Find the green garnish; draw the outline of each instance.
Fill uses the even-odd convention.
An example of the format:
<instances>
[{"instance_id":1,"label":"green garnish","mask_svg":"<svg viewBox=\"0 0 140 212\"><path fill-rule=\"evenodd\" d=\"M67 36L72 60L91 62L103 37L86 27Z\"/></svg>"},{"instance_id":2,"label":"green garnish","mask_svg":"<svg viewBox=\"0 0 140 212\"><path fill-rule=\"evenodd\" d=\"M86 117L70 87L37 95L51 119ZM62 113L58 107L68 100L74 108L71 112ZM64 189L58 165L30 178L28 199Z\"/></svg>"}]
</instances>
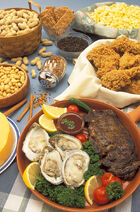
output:
<instances>
[{"instance_id":1,"label":"green garnish","mask_svg":"<svg viewBox=\"0 0 140 212\"><path fill-rule=\"evenodd\" d=\"M75 123L73 122L75 121L71 121L67 119L62 119L61 123L67 125L68 128L70 129L74 128Z\"/></svg>"},{"instance_id":2,"label":"green garnish","mask_svg":"<svg viewBox=\"0 0 140 212\"><path fill-rule=\"evenodd\" d=\"M49 136L52 137L58 134L62 134L62 132L61 131L58 131L54 132L48 132Z\"/></svg>"},{"instance_id":3,"label":"green garnish","mask_svg":"<svg viewBox=\"0 0 140 212\"><path fill-rule=\"evenodd\" d=\"M106 194L108 198L108 199L113 200L117 200L123 197L124 195L123 189L121 183L117 181L111 183L107 186L106 190Z\"/></svg>"},{"instance_id":4,"label":"green garnish","mask_svg":"<svg viewBox=\"0 0 140 212\"><path fill-rule=\"evenodd\" d=\"M80 100L73 97L68 100L71 102L71 103L76 105L82 108L87 111L90 111L91 109L87 104Z\"/></svg>"},{"instance_id":5,"label":"green garnish","mask_svg":"<svg viewBox=\"0 0 140 212\"><path fill-rule=\"evenodd\" d=\"M64 184L58 185L57 186L50 183L40 174L38 178L37 179L35 187L36 190L43 195L48 197L51 201L53 201L61 205L63 205L69 207L73 207L84 208L85 206L85 205L84 186L80 186L79 188L71 189L65 186Z\"/></svg>"},{"instance_id":6,"label":"green garnish","mask_svg":"<svg viewBox=\"0 0 140 212\"><path fill-rule=\"evenodd\" d=\"M95 153L94 148L91 143L90 141L87 141L83 143L83 148L82 150L86 152L89 155L90 159L90 163L88 169L84 174L84 179L87 180L92 176L94 175L99 176L103 175L105 171L101 169L101 165L99 156L96 154Z\"/></svg>"}]
</instances>

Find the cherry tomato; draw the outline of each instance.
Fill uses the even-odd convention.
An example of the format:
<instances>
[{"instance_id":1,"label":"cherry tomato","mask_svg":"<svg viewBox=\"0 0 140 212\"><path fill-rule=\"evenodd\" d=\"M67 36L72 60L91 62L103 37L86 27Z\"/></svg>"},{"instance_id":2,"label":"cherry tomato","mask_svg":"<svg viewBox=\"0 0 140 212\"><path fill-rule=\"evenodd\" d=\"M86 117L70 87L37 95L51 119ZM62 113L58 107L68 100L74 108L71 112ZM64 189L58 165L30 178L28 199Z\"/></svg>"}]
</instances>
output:
<instances>
[{"instance_id":1,"label":"cherry tomato","mask_svg":"<svg viewBox=\"0 0 140 212\"><path fill-rule=\"evenodd\" d=\"M115 176L114 175L110 181L110 183L117 181L121 183L122 187L123 185L123 183L121 179Z\"/></svg>"},{"instance_id":2,"label":"cherry tomato","mask_svg":"<svg viewBox=\"0 0 140 212\"><path fill-rule=\"evenodd\" d=\"M123 185L122 180L119 178L113 175L112 173L106 172L102 177L101 179L102 183L102 185L106 187L107 186L111 183L117 181L121 183L121 185Z\"/></svg>"},{"instance_id":3,"label":"cherry tomato","mask_svg":"<svg viewBox=\"0 0 140 212\"><path fill-rule=\"evenodd\" d=\"M67 109L68 112L79 112L79 108L75 105L69 105Z\"/></svg>"},{"instance_id":4,"label":"cherry tomato","mask_svg":"<svg viewBox=\"0 0 140 212\"><path fill-rule=\"evenodd\" d=\"M101 182L102 180L102 185L106 187L107 186L109 185L111 180L113 176L113 174L108 172L106 172L103 176L102 174Z\"/></svg>"},{"instance_id":5,"label":"cherry tomato","mask_svg":"<svg viewBox=\"0 0 140 212\"><path fill-rule=\"evenodd\" d=\"M105 204L109 202L109 199L107 198L106 191L106 187L102 187L104 186L100 187L97 187L94 191L93 193L94 199L98 204Z\"/></svg>"},{"instance_id":6,"label":"cherry tomato","mask_svg":"<svg viewBox=\"0 0 140 212\"><path fill-rule=\"evenodd\" d=\"M85 135L83 134L77 134L76 137L78 139L82 142L80 143L85 143L83 142L87 141L87 139Z\"/></svg>"}]
</instances>

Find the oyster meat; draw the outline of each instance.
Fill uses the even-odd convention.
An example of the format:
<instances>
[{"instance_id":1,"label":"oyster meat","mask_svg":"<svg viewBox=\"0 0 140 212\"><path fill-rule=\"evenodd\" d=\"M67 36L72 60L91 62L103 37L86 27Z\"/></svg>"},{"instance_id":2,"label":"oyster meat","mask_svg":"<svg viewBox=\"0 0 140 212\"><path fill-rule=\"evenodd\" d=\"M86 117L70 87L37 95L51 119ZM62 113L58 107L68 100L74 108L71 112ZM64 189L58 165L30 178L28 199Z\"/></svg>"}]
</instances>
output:
<instances>
[{"instance_id":1,"label":"oyster meat","mask_svg":"<svg viewBox=\"0 0 140 212\"><path fill-rule=\"evenodd\" d=\"M62 173L62 160L60 155L58 151L54 150L53 150L49 152L47 152L45 153L41 161L41 163L40 167L42 175L44 176L46 180L55 185L57 185L63 182Z\"/></svg>"},{"instance_id":2,"label":"oyster meat","mask_svg":"<svg viewBox=\"0 0 140 212\"><path fill-rule=\"evenodd\" d=\"M71 151L76 150L80 150L82 147L82 145L80 141L78 140L80 139L78 139L73 136L65 134L58 134L56 135L51 138L50 139L49 141L54 148L56 148L56 149L60 154L63 160L64 160L64 159L68 153L69 154Z\"/></svg>"},{"instance_id":3,"label":"oyster meat","mask_svg":"<svg viewBox=\"0 0 140 212\"><path fill-rule=\"evenodd\" d=\"M83 179L84 172L88 170L89 161L90 161L89 155L85 152L81 150L75 150L77 151L73 151L68 155L67 156L63 162L62 170L62 174L64 181L64 183L68 186L72 188L78 187L84 183L84 177Z\"/></svg>"},{"instance_id":4,"label":"oyster meat","mask_svg":"<svg viewBox=\"0 0 140 212\"><path fill-rule=\"evenodd\" d=\"M28 133L27 134L23 143L22 151L24 152L27 158L31 161L38 161L42 155L45 148L45 147L50 146L51 146L49 142L49 136L47 132L41 126L35 122L36 123L33 123Z\"/></svg>"}]
</instances>

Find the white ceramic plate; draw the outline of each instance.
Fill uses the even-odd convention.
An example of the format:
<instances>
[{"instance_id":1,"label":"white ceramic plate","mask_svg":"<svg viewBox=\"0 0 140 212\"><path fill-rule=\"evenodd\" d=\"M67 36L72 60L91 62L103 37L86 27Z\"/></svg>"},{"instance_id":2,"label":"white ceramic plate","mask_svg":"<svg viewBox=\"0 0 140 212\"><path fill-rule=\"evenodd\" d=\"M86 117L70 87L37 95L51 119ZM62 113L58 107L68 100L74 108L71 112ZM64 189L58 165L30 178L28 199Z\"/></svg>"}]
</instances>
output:
<instances>
[{"instance_id":1,"label":"white ceramic plate","mask_svg":"<svg viewBox=\"0 0 140 212\"><path fill-rule=\"evenodd\" d=\"M14 121L7 117L8 120L11 126L14 133L14 144L13 149L10 156L9 157L1 167L0 165L0 174L8 168L15 158L16 156L16 152L17 144L19 137L20 133L18 128L16 124L15 125Z\"/></svg>"}]
</instances>

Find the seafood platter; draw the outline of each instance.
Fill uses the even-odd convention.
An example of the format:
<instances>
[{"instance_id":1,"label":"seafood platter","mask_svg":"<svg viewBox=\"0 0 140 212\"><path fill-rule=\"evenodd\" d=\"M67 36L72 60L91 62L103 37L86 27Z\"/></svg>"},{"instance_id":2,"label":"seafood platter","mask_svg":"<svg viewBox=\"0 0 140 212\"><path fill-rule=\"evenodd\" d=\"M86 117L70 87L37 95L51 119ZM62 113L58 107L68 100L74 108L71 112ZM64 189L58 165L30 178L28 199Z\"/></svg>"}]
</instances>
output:
<instances>
[{"instance_id":1,"label":"seafood platter","mask_svg":"<svg viewBox=\"0 0 140 212\"><path fill-rule=\"evenodd\" d=\"M139 184L139 177L140 173L138 169L140 162L139 142L140 134L135 122L131 118L135 114L138 119L139 108L127 115L115 107L99 101L88 99L79 99L71 98L71 99L58 102L50 106L43 105L42 110L37 113L24 128L19 140L17 150L17 162L19 170L25 183L32 191L35 195L46 203L52 206L65 211L96 211L108 209L120 203L128 197L136 188ZM37 179L32 181L32 187L27 179L27 173L33 164L37 167ZM47 119L53 123L47 124Z\"/></svg>"},{"instance_id":2,"label":"seafood platter","mask_svg":"<svg viewBox=\"0 0 140 212\"><path fill-rule=\"evenodd\" d=\"M140 6L123 3L106 2L89 6L76 12L67 6L62 6L46 5L44 10L41 10L41 5L29 0L29 8L8 8L0 10L0 130L0 174L9 168L16 156L16 162L23 181L33 194L45 203L55 208L65 211L89 211L94 212L107 210L116 206L128 198L136 189L139 185L140 173L140 131L137 123L140 119L140 28ZM133 111L125 113L125 108L135 103ZM32 9L35 5L39 13ZM99 36L97 40L92 37ZM21 107L25 108L20 112ZM73 67L72 73L69 71ZM21 130L21 136L18 128ZM9 116L13 117L13 121Z\"/></svg>"}]
</instances>

